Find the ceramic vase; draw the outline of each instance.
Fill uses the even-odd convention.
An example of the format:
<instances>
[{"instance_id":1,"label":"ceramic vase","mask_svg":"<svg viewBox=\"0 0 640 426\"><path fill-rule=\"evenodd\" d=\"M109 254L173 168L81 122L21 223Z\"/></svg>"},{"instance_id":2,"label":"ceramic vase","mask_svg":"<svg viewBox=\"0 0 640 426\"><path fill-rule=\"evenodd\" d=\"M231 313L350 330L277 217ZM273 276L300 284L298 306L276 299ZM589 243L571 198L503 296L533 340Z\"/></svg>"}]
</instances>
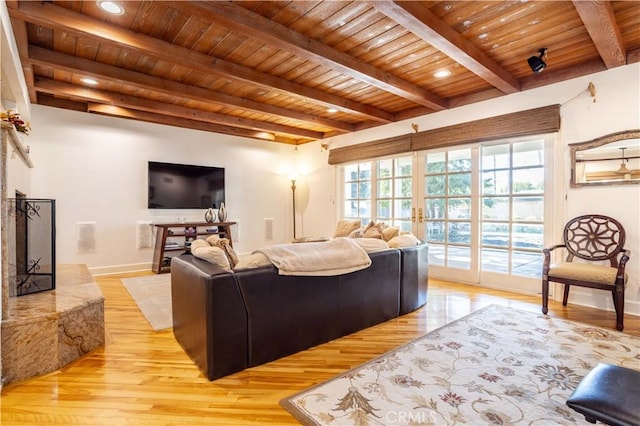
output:
<instances>
[{"instance_id":1,"label":"ceramic vase","mask_svg":"<svg viewBox=\"0 0 640 426\"><path fill-rule=\"evenodd\" d=\"M215 221L215 213L213 209L212 208L208 208L205 212L204 217L205 221L209 223L211 223Z\"/></svg>"},{"instance_id":2,"label":"ceramic vase","mask_svg":"<svg viewBox=\"0 0 640 426\"><path fill-rule=\"evenodd\" d=\"M225 222L227 218L227 213L226 208L224 202L222 202L219 209L218 210L218 221L221 222Z\"/></svg>"}]
</instances>

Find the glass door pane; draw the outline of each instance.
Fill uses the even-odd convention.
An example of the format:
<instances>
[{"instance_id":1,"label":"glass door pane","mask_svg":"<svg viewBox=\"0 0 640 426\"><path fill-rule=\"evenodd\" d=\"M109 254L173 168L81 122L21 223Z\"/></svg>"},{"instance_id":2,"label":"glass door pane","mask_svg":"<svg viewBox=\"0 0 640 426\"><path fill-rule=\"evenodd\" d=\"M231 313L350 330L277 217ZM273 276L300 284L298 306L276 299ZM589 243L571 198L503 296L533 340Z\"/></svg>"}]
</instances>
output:
<instances>
[{"instance_id":1,"label":"glass door pane","mask_svg":"<svg viewBox=\"0 0 640 426\"><path fill-rule=\"evenodd\" d=\"M520 141L481 147L481 243L480 254L481 282L497 283L510 281L521 289L530 285L530 292L539 287L542 265L542 252L544 237L545 183L545 138L534 138ZM527 284L525 278L530 279Z\"/></svg>"},{"instance_id":2,"label":"glass door pane","mask_svg":"<svg viewBox=\"0 0 640 426\"><path fill-rule=\"evenodd\" d=\"M473 203L472 168L472 148L465 148L442 152L428 153L424 156L423 197L420 210L424 209L424 224L421 233L429 244L429 261L430 265L446 268L454 268L468 272L472 269L473 260L472 247L473 243L472 232ZM418 223L422 214L419 210L418 217Z\"/></svg>"},{"instance_id":3,"label":"glass door pane","mask_svg":"<svg viewBox=\"0 0 640 426\"><path fill-rule=\"evenodd\" d=\"M397 158L385 159L377 161L376 185L377 189L376 198L376 210L377 214L376 221L384 222L390 226L397 226L403 231L411 231L411 214L413 191L413 168L411 156Z\"/></svg>"}]
</instances>

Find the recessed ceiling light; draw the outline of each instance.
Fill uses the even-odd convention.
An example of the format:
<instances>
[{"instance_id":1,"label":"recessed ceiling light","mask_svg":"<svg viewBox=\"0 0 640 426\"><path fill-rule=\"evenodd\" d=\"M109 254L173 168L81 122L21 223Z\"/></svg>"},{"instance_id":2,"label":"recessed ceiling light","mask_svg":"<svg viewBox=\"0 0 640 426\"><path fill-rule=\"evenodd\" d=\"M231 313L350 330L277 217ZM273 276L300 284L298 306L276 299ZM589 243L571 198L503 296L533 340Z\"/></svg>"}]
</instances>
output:
<instances>
[{"instance_id":1,"label":"recessed ceiling light","mask_svg":"<svg viewBox=\"0 0 640 426\"><path fill-rule=\"evenodd\" d=\"M451 75L451 72L447 70L440 70L434 73L434 77L439 78L443 78L447 77Z\"/></svg>"},{"instance_id":2,"label":"recessed ceiling light","mask_svg":"<svg viewBox=\"0 0 640 426\"><path fill-rule=\"evenodd\" d=\"M338 109L334 108L331 108L327 109L327 112L330 113L334 113L338 112Z\"/></svg>"},{"instance_id":3,"label":"recessed ceiling light","mask_svg":"<svg viewBox=\"0 0 640 426\"><path fill-rule=\"evenodd\" d=\"M98 4L101 9L111 14L118 15L120 15L124 13L124 8L119 4L115 2L111 1L98 1Z\"/></svg>"},{"instance_id":4,"label":"recessed ceiling light","mask_svg":"<svg viewBox=\"0 0 640 426\"><path fill-rule=\"evenodd\" d=\"M99 83L97 80L90 78L81 78L81 81L86 84L95 86L96 85L100 84Z\"/></svg>"}]
</instances>

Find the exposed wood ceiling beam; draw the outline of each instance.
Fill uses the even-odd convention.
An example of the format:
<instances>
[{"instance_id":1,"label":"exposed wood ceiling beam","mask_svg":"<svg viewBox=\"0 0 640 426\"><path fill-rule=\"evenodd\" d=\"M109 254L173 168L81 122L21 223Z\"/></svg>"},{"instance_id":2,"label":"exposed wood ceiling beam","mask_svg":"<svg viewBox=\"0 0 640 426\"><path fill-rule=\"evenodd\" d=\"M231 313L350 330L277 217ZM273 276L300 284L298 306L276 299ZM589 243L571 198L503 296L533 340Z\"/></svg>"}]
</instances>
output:
<instances>
[{"instance_id":1,"label":"exposed wood ceiling beam","mask_svg":"<svg viewBox=\"0 0 640 426\"><path fill-rule=\"evenodd\" d=\"M207 103L215 103L219 105L242 109L259 113L272 115L328 127L343 132L350 132L354 129L350 124L327 119L275 106L214 92L206 89L155 77L149 75L72 56L33 46L29 46L28 60L30 63L78 74L116 83L126 84L140 89Z\"/></svg>"},{"instance_id":2,"label":"exposed wood ceiling beam","mask_svg":"<svg viewBox=\"0 0 640 426\"><path fill-rule=\"evenodd\" d=\"M28 38L26 26L26 23L17 19L11 18L11 25L14 32L14 36L20 57L22 67L28 90L31 103L37 103L37 95L35 89L33 89L34 77L34 73L31 66L26 60L28 42Z\"/></svg>"},{"instance_id":3,"label":"exposed wood ceiling beam","mask_svg":"<svg viewBox=\"0 0 640 426\"><path fill-rule=\"evenodd\" d=\"M263 40L271 45L323 66L330 68L391 93L438 111L448 108L446 99L441 98L433 93L351 56L303 35L242 7L229 2L175 1L168 3L173 7L182 11L216 23L232 30L238 31L257 39Z\"/></svg>"},{"instance_id":4,"label":"exposed wood ceiling beam","mask_svg":"<svg viewBox=\"0 0 640 426\"><path fill-rule=\"evenodd\" d=\"M90 103L88 106L88 111L93 113L154 123L199 130L216 133L225 134L262 140L289 143L296 143L284 139L280 139L271 134L239 128L234 128L215 124L173 117L167 117L163 115L129 109L112 105L96 104Z\"/></svg>"},{"instance_id":5,"label":"exposed wood ceiling beam","mask_svg":"<svg viewBox=\"0 0 640 426\"><path fill-rule=\"evenodd\" d=\"M392 114L375 107L357 102L257 71L217 58L181 47L161 40L112 25L49 3L31 2L21 2L18 9L10 9L10 15L16 18L47 27L94 38L103 43L138 52L172 63L188 63L190 67L204 73L213 74L256 86L266 90L276 89L300 96L320 105L337 108L346 112L358 114L379 122L391 122L395 119Z\"/></svg>"},{"instance_id":6,"label":"exposed wood ceiling beam","mask_svg":"<svg viewBox=\"0 0 640 426\"><path fill-rule=\"evenodd\" d=\"M371 2L376 9L419 37L446 55L506 94L514 93L520 91L520 85L519 81L474 45L430 11L427 6L420 2L414 1L399 1L385 0Z\"/></svg>"},{"instance_id":7,"label":"exposed wood ceiling beam","mask_svg":"<svg viewBox=\"0 0 640 426\"><path fill-rule=\"evenodd\" d=\"M611 5L609 1L574 0L573 3L590 36L596 47L596 48L607 68L613 68L626 64L626 54L623 39Z\"/></svg>"},{"instance_id":8,"label":"exposed wood ceiling beam","mask_svg":"<svg viewBox=\"0 0 640 426\"><path fill-rule=\"evenodd\" d=\"M48 79L38 78L36 82L36 89L41 92L57 95L61 95L89 102L103 103L175 117L261 131L282 133L312 139L322 139L323 133L262 121L230 116L183 106L126 95L83 87Z\"/></svg>"}]
</instances>

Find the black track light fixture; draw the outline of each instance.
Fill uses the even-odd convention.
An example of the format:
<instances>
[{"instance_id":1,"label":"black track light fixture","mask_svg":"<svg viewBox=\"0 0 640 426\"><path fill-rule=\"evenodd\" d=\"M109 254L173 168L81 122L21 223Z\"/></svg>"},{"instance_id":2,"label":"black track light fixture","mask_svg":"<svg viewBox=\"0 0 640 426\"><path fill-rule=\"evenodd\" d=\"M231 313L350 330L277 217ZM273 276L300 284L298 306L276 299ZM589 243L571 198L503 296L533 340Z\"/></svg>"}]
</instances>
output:
<instances>
[{"instance_id":1,"label":"black track light fixture","mask_svg":"<svg viewBox=\"0 0 640 426\"><path fill-rule=\"evenodd\" d=\"M542 71L546 68L547 64L543 59L546 55L547 48L542 48L538 50L540 56L533 56L529 57L527 61L531 69L534 73L538 73Z\"/></svg>"}]
</instances>

